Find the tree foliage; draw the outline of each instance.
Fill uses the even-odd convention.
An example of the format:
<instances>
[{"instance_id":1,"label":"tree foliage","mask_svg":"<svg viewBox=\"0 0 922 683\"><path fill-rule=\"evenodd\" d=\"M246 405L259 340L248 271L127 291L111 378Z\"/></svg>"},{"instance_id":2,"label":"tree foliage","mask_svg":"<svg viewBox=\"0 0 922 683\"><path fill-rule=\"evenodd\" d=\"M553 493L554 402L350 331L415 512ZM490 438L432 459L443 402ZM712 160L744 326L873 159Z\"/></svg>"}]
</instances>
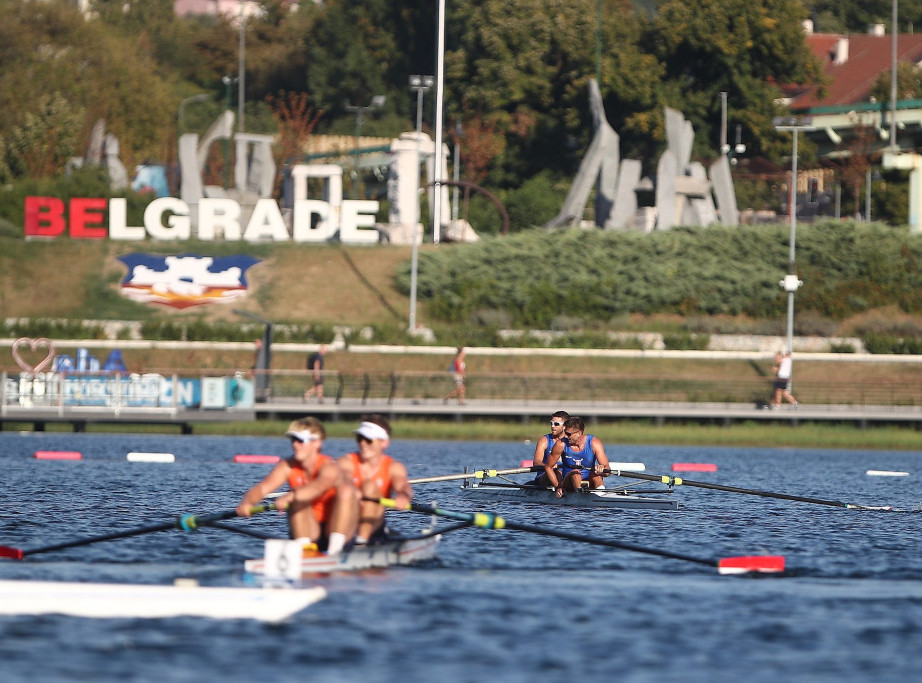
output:
<instances>
[{"instance_id":1,"label":"tree foliage","mask_svg":"<svg viewBox=\"0 0 922 683\"><path fill-rule=\"evenodd\" d=\"M731 122L740 124L751 153L779 159L787 150L787 140L771 127L780 82L815 80L819 70L807 51L801 26L808 7L800 0L667 0L657 5L626 0L454 0L447 4L444 109L447 128L458 120L470 134L461 146L470 145L466 174L496 191L511 189L544 171L559 179L572 177L593 134L586 85L598 73L606 114L621 138L621 156L644 159L650 171L664 145L663 106L679 109L696 127L696 156L716 156L721 92L728 92ZM70 0L0 3L0 137L9 143L11 132L39 109L41 97L55 93L84 118L75 129L77 150L85 146L93 124L102 117L120 142L127 167L147 157L166 161L175 157L176 112L183 98L209 92L214 101L189 108L188 127L204 132L226 100L222 77L238 75L238 28L222 16L175 17L171 0L94 0L94 18L85 19ZM366 105L375 94L387 95L386 108L365 119L364 134L394 136L414 126L415 96L406 86L409 74L436 74L436 4L428 0L328 0L324 3L303 2L291 13L281 0L264 0L264 14L245 23L247 131L278 132L266 99L284 92L310 93L310 108L326 112L315 131L351 134L353 119L345 104ZM810 4L813 14L832 13L847 30L865 30L868 21L886 19L886 1ZM902 21L919 20L922 0L901 3ZM426 128L431 129L434 90L424 97ZM0 163L7 176L15 172L6 156Z\"/></svg>"}]
</instances>

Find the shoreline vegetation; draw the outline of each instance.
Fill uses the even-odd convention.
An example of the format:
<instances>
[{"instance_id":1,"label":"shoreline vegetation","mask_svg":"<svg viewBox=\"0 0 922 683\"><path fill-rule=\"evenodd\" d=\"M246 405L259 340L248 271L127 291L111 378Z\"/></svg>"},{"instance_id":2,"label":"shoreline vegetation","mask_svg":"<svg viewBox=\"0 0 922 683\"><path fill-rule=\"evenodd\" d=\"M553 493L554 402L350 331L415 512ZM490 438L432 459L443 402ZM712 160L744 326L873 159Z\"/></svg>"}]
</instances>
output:
<instances>
[{"instance_id":1,"label":"shoreline vegetation","mask_svg":"<svg viewBox=\"0 0 922 683\"><path fill-rule=\"evenodd\" d=\"M616 422L588 423L588 430L603 440L610 457L631 446L662 445L696 447L748 447L861 450L878 451L922 451L922 433L913 427L887 425L862 428L849 425L805 424L800 425L743 423L727 426L688 424L656 425L646 420L625 420ZM472 420L463 423L431 420L398 419L391 422L395 440L496 441L517 441L530 446L546 432L545 421L515 422ZM264 421L191 423L194 436L225 436L230 438L247 436L282 437L289 421L266 420ZM172 433L176 428L159 425L86 425L88 433ZM352 421L325 421L328 438L351 438L355 426ZM68 425L48 424L45 430L50 433L71 432ZM8 432L16 430L17 423L9 423L3 427ZM471 463L476 466L495 466L503 463ZM531 457L531 449L523 450L523 457ZM287 448L280 440L279 454Z\"/></svg>"}]
</instances>

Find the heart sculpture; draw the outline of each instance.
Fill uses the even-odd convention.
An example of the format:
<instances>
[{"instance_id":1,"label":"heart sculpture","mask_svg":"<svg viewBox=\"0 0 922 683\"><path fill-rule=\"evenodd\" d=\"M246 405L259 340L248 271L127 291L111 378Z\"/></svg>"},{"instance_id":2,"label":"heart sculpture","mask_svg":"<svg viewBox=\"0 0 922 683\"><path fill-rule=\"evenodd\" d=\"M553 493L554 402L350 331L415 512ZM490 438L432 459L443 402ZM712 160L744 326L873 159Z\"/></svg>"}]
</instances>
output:
<instances>
[{"instance_id":1,"label":"heart sculpture","mask_svg":"<svg viewBox=\"0 0 922 683\"><path fill-rule=\"evenodd\" d=\"M52 360L54 356L54 347L52 343L49 339L45 338L32 339L23 337L15 340L12 345L12 355L16 363L26 372L34 373L42 371ZM47 353L44 359L35 365L31 365L22 358L19 352L20 347L28 347L29 351L34 352L43 348L47 349Z\"/></svg>"}]
</instances>

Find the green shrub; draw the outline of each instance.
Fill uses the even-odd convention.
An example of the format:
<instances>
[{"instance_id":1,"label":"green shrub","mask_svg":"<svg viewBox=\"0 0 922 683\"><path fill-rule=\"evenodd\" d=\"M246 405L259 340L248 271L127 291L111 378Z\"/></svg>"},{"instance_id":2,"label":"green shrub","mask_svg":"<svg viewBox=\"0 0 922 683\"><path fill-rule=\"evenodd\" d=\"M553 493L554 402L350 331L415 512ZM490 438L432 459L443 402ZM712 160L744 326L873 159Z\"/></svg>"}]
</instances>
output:
<instances>
[{"instance_id":1,"label":"green shrub","mask_svg":"<svg viewBox=\"0 0 922 683\"><path fill-rule=\"evenodd\" d=\"M704 334L680 333L663 335L663 342L666 349L673 350L706 350L710 342L710 335Z\"/></svg>"}]
</instances>

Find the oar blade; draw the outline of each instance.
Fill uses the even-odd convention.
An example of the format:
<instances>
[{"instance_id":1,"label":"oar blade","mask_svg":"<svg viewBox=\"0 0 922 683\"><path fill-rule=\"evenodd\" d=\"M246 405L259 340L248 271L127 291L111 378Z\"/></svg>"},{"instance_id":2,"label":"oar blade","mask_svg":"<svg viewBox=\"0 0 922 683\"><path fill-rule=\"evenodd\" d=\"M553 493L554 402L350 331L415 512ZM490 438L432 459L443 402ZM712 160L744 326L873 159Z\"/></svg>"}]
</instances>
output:
<instances>
[{"instance_id":1,"label":"oar blade","mask_svg":"<svg viewBox=\"0 0 922 683\"><path fill-rule=\"evenodd\" d=\"M6 558L20 560L24 560L24 551L20 549L8 546L0 545L0 558Z\"/></svg>"},{"instance_id":2,"label":"oar blade","mask_svg":"<svg viewBox=\"0 0 922 683\"><path fill-rule=\"evenodd\" d=\"M763 573L783 573L785 566L785 556L775 555L773 556L745 556L729 557L720 559L718 565L718 570L719 574L740 574L752 572Z\"/></svg>"}]
</instances>

